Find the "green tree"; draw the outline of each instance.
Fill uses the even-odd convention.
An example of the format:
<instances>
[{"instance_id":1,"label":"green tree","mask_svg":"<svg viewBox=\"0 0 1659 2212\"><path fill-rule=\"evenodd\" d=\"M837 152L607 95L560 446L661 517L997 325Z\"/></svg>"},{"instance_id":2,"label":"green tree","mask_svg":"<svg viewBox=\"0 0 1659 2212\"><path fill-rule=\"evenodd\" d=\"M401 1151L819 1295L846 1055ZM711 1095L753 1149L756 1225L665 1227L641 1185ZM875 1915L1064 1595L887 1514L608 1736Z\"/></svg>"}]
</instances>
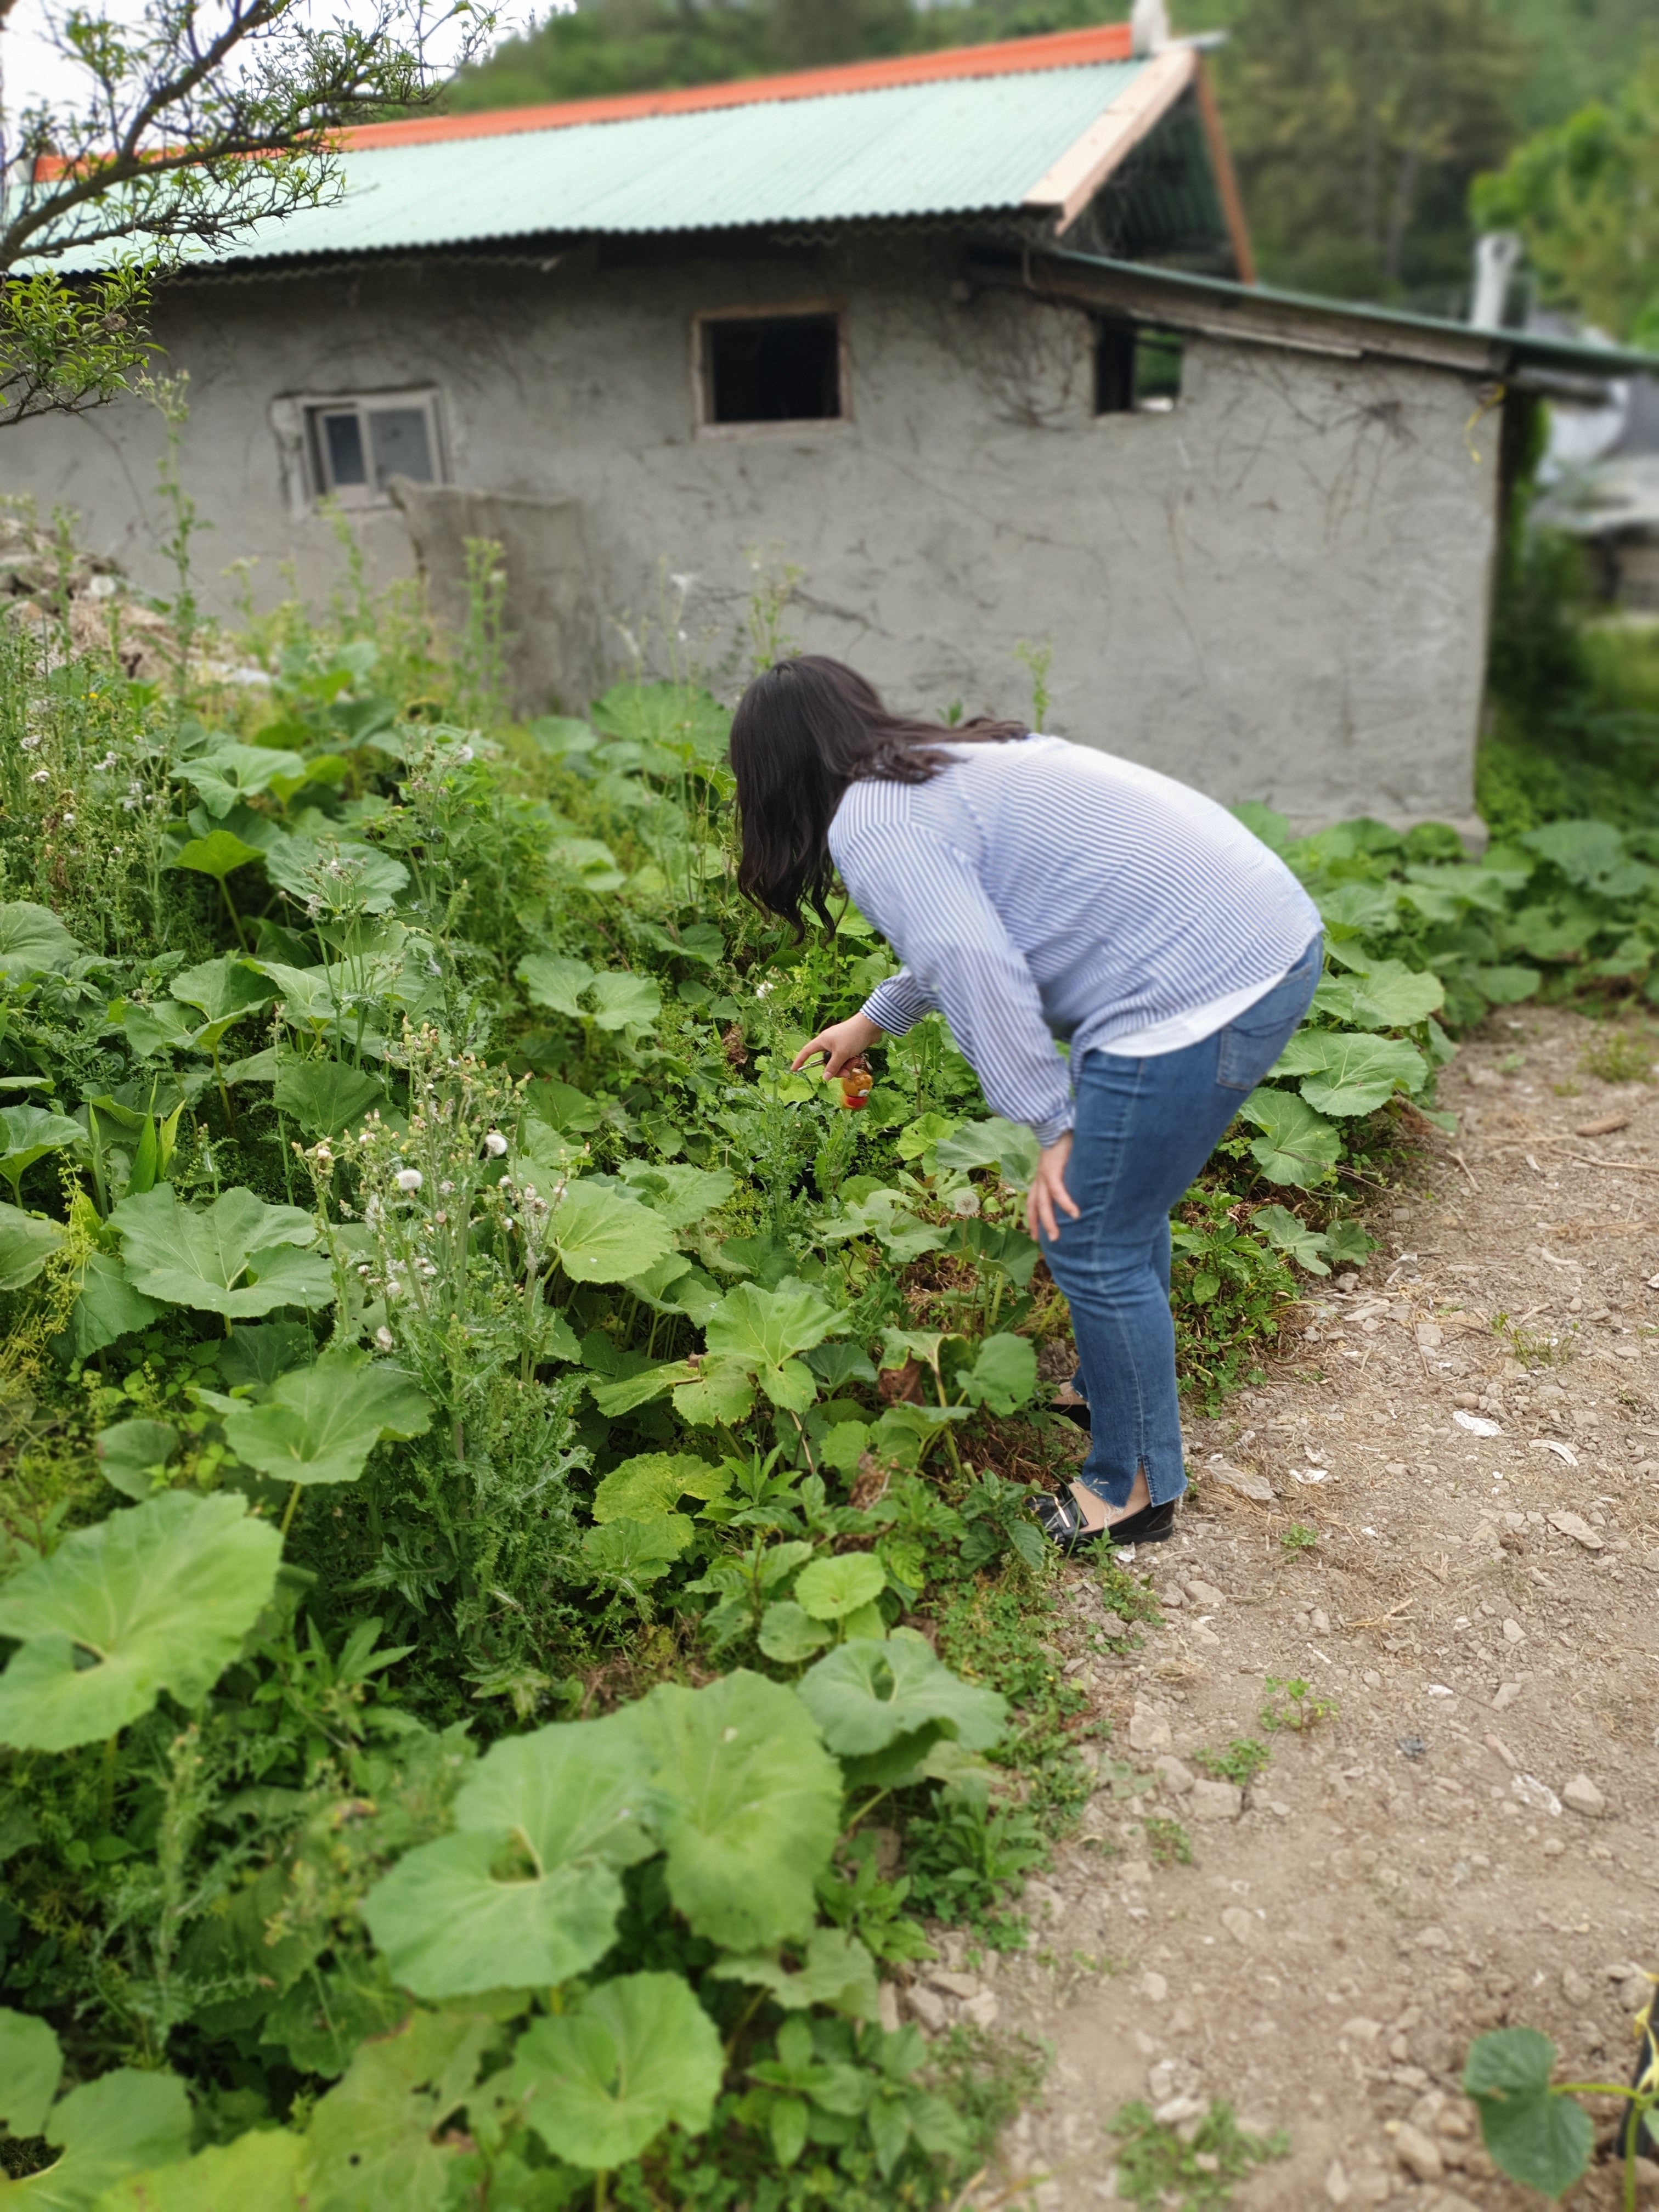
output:
<instances>
[{"instance_id":1,"label":"green tree","mask_svg":"<svg viewBox=\"0 0 1659 2212\"><path fill-rule=\"evenodd\" d=\"M1659 347L1659 51L1650 54L1612 102L1590 102L1559 125L1537 132L1516 149L1501 169L1475 179L1471 198L1475 220L1482 228L1513 229L1520 234L1547 297L1621 337Z\"/></svg>"},{"instance_id":2,"label":"green tree","mask_svg":"<svg viewBox=\"0 0 1659 2212\"><path fill-rule=\"evenodd\" d=\"M1225 13L1232 36L1217 59L1221 104L1263 274L1270 280L1338 295L1419 299L1444 308L1466 279L1470 240L1464 206L1470 178L1503 156L1512 137L1509 106L1525 73L1524 50L1487 0L1237 0Z\"/></svg>"},{"instance_id":3,"label":"green tree","mask_svg":"<svg viewBox=\"0 0 1659 2212\"><path fill-rule=\"evenodd\" d=\"M341 126L434 100L453 61L468 58L489 31L491 19L468 0L372 0L356 15L321 21L309 0L144 0L139 10L118 15L71 4L47 6L45 33L74 89L4 116L5 199L0 211L0 423L99 404L127 386L153 354L146 323L152 285L191 245L223 251L252 224L330 201L340 189L340 166L329 142Z\"/></svg>"}]
</instances>

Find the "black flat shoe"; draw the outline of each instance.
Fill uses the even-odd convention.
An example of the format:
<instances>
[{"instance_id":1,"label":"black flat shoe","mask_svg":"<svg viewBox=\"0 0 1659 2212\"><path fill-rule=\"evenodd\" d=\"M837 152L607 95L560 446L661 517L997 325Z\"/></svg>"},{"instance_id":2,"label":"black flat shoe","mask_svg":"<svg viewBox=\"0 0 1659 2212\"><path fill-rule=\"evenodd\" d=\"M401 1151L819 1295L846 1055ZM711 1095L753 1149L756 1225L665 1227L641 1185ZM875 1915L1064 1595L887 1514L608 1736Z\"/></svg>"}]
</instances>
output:
<instances>
[{"instance_id":1,"label":"black flat shoe","mask_svg":"<svg viewBox=\"0 0 1659 2212\"><path fill-rule=\"evenodd\" d=\"M1088 1528L1073 1498L1049 1494L1036 1501L1035 1510L1039 1527L1050 1540L1068 1553L1107 1539L1111 1548L1168 1540L1174 1534L1175 1501L1149 1504L1139 1511L1099 1528Z\"/></svg>"}]
</instances>

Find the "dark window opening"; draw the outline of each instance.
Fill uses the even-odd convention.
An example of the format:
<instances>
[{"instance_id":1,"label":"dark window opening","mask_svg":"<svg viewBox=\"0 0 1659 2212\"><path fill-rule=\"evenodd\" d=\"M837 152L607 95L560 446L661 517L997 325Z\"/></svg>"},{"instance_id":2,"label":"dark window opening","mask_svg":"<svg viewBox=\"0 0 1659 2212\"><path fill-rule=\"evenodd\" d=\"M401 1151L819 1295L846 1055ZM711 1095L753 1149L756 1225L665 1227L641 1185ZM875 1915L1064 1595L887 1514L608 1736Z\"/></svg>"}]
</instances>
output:
<instances>
[{"instance_id":1,"label":"dark window opening","mask_svg":"<svg viewBox=\"0 0 1659 2212\"><path fill-rule=\"evenodd\" d=\"M312 471L316 494L337 499L346 507L383 503L389 479L400 474L419 483L438 482L441 473L434 395L405 393L343 398L306 407Z\"/></svg>"},{"instance_id":2,"label":"dark window opening","mask_svg":"<svg viewBox=\"0 0 1659 2212\"><path fill-rule=\"evenodd\" d=\"M708 319L702 324L707 421L715 424L773 422L837 418L842 416L839 318L833 313Z\"/></svg>"},{"instance_id":3,"label":"dark window opening","mask_svg":"<svg viewBox=\"0 0 1659 2212\"><path fill-rule=\"evenodd\" d=\"M1123 412L1168 412L1173 408L1181 393L1183 342L1179 335L1110 320L1097 323L1095 356L1095 412L1099 415Z\"/></svg>"}]
</instances>

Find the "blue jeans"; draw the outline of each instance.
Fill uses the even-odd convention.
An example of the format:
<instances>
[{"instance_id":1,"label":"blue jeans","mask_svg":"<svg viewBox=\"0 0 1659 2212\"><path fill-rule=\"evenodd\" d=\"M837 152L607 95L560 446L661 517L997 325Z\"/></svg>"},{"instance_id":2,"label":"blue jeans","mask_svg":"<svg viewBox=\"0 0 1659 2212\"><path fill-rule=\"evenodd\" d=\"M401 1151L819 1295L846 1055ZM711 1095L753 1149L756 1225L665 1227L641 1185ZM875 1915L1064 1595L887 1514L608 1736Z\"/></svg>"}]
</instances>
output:
<instances>
[{"instance_id":1,"label":"blue jeans","mask_svg":"<svg viewBox=\"0 0 1659 2212\"><path fill-rule=\"evenodd\" d=\"M1170 1211L1188 1188L1246 1098L1271 1069L1306 1012L1322 970L1322 939L1317 934L1285 978L1231 1024L1191 1047L1143 1059L1091 1051L1074 1071L1075 1126L1066 1186L1082 1211L1077 1221L1060 1214L1060 1237L1042 1240L1044 1257L1069 1303L1079 1364L1076 1384L1091 1409L1091 1444L1079 1480L1115 1508L1127 1503L1138 1470L1144 1468L1153 1504L1176 1498L1185 1487L1170 1304Z\"/></svg>"}]
</instances>

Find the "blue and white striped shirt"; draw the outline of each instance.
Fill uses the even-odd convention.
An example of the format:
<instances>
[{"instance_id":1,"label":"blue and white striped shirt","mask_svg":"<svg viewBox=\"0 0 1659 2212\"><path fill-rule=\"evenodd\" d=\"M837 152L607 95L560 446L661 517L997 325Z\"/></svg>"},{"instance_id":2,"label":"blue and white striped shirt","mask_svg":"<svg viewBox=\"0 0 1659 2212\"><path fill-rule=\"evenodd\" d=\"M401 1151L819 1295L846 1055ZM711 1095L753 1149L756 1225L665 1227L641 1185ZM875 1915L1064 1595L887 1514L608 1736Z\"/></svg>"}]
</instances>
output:
<instances>
[{"instance_id":1,"label":"blue and white striped shirt","mask_svg":"<svg viewBox=\"0 0 1659 2212\"><path fill-rule=\"evenodd\" d=\"M1024 741L949 745L951 764L924 785L860 779L843 795L828 835L830 851L848 890L905 963L866 1001L865 1014L886 1032L901 1034L928 1010L942 1012L995 1111L1033 1127L1046 1146L1073 1125L1071 1082L1055 1038L1069 1040L1073 1060L1253 986L1269 987L1295 962L1321 925L1317 908L1282 862L1221 805L1154 770L1066 740L1033 734Z\"/></svg>"}]
</instances>

